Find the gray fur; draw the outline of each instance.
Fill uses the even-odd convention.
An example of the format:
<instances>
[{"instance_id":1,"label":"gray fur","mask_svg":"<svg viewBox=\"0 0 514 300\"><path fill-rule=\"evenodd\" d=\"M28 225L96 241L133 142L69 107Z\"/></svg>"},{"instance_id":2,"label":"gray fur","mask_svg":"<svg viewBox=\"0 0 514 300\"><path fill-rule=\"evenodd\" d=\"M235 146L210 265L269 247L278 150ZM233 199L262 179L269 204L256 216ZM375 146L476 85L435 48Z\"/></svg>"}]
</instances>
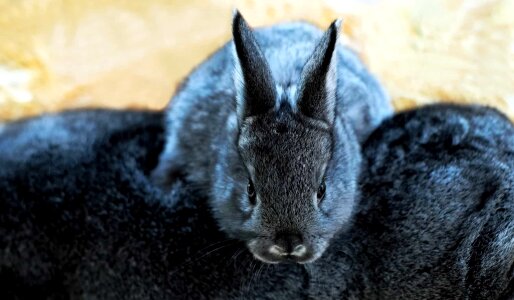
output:
<instances>
[{"instance_id":1,"label":"gray fur","mask_svg":"<svg viewBox=\"0 0 514 300\"><path fill-rule=\"evenodd\" d=\"M353 53L336 42L340 22L334 22L325 34L311 25L304 23L287 23L251 31L240 14L235 12L233 26L234 42L229 42L198 67L184 82L167 109L167 141L158 166L153 175L154 180L166 189L177 175L183 175L197 188L210 194L212 208L220 227L231 236L245 241L255 256L271 263L282 260L268 251L276 243L279 235L296 236L308 250L297 262L311 262L320 256L334 234L344 227L352 211L357 195L356 186L360 162L360 152L358 139L362 139L392 111L389 100L379 85ZM246 191L249 181L256 187L257 203L253 206ZM325 199L318 205L315 194L324 179L326 183Z\"/></svg>"}]
</instances>

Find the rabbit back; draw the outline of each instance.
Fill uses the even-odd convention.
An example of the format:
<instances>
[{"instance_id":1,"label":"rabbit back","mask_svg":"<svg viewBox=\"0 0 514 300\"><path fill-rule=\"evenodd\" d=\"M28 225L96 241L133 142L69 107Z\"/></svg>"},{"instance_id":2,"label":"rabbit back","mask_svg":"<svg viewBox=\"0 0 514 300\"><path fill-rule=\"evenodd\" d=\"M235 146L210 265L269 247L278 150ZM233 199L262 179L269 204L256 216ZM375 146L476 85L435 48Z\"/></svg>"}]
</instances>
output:
<instances>
[{"instance_id":1,"label":"rabbit back","mask_svg":"<svg viewBox=\"0 0 514 300\"><path fill-rule=\"evenodd\" d=\"M362 195L354 225L347 234L334 241L319 269L335 265L331 272L340 276L326 276L323 285L338 286L330 297L338 294L359 299L507 299L512 293L514 254L514 194L512 189L514 180L514 126L506 117L494 109L476 106L433 105L402 113L386 121L372 134L363 147L364 159L367 165L361 177ZM325 291L319 286L315 293ZM341 278L338 285L336 277Z\"/></svg>"}]
</instances>

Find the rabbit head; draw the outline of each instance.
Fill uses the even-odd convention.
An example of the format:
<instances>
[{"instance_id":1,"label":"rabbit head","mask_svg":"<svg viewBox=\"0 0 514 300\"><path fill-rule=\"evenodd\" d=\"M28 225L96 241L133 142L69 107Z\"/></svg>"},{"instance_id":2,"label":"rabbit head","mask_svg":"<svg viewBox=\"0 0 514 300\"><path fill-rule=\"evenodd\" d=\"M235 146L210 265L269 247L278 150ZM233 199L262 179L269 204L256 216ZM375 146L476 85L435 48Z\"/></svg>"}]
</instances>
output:
<instances>
[{"instance_id":1,"label":"rabbit head","mask_svg":"<svg viewBox=\"0 0 514 300\"><path fill-rule=\"evenodd\" d=\"M358 145L350 128L341 118L336 118L336 49L340 20L334 21L323 36L306 63L296 84L285 86L276 85L268 64L252 32L238 11L234 13L233 26L236 96L236 116L226 125L232 127L234 146L220 152L215 171L216 175L213 186L213 209L221 228L234 237L244 240L255 258L268 263L289 262L305 263L314 261L321 256L334 234L346 224L353 208L356 196L356 181L360 159Z\"/></svg>"}]
</instances>

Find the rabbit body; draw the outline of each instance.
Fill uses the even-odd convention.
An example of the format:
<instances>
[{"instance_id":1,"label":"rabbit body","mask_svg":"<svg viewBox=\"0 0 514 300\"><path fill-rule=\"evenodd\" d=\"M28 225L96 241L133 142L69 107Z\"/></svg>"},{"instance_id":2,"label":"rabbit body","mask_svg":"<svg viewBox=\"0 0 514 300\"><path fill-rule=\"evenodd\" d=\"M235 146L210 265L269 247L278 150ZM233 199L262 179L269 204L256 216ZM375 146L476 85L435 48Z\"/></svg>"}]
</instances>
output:
<instances>
[{"instance_id":1,"label":"rabbit body","mask_svg":"<svg viewBox=\"0 0 514 300\"><path fill-rule=\"evenodd\" d=\"M392 111L389 100L376 80L351 51L337 43L339 22L334 22L325 33L307 23L286 23L251 31L240 14L236 13L233 22L233 42L229 42L194 70L181 86L171 101L166 113L166 144L152 178L165 188L178 176L184 176L195 188L203 190L210 196L213 211L221 229L231 236L245 241L255 257L267 262L279 262L285 256L297 262L310 262L320 257L334 234L345 227L358 196L356 187L360 163L359 138L363 139Z\"/></svg>"},{"instance_id":2,"label":"rabbit body","mask_svg":"<svg viewBox=\"0 0 514 300\"><path fill-rule=\"evenodd\" d=\"M218 229L205 197L180 182L175 183L170 194L165 194L151 183L149 175L155 166L164 142L163 115L158 112L138 112L99 110L88 110L49 115L5 125L0 136L0 275L0 289L4 299L232 299L259 298L263 299L292 298L297 299L305 296L302 278L306 276L300 265L269 266L255 260L240 242L229 238ZM276 286L270 288L269 279Z\"/></svg>"},{"instance_id":3,"label":"rabbit body","mask_svg":"<svg viewBox=\"0 0 514 300\"><path fill-rule=\"evenodd\" d=\"M336 235L322 257L310 264L266 264L254 259L242 241L230 238L218 228L207 196L187 183L176 182L167 194L151 183L149 177L164 146L163 115L159 113L96 111L63 113L5 125L0 136L1 161L0 186L0 287L8 299L33 298L168 299L511 299L514 255L514 204L512 194L514 127L502 114L490 108L437 105L398 114L381 125L363 145L364 166L360 178L361 196L348 229ZM41 130L42 126L50 126L52 130Z\"/></svg>"},{"instance_id":4,"label":"rabbit body","mask_svg":"<svg viewBox=\"0 0 514 300\"><path fill-rule=\"evenodd\" d=\"M440 104L401 113L386 121L372 134L363 147L365 166L361 178L362 197L350 232L335 239L323 258L311 268L312 278L326 278L311 286L312 295L321 298L366 299L510 299L514 296L512 267L514 262L514 126L506 117L494 109L477 106L459 106Z\"/></svg>"}]
</instances>

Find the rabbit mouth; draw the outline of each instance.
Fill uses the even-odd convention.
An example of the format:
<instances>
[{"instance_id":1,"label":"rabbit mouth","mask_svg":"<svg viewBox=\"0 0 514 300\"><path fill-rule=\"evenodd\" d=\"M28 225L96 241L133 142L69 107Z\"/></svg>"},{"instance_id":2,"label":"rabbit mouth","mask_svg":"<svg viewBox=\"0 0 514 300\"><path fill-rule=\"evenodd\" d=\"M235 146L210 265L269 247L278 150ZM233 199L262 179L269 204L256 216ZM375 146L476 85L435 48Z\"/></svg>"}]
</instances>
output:
<instances>
[{"instance_id":1,"label":"rabbit mouth","mask_svg":"<svg viewBox=\"0 0 514 300\"><path fill-rule=\"evenodd\" d=\"M256 252L254 252L250 250L250 251L254 257L256 259L262 262L270 264L277 264L281 262L279 261L268 260L268 259L261 256Z\"/></svg>"}]
</instances>

